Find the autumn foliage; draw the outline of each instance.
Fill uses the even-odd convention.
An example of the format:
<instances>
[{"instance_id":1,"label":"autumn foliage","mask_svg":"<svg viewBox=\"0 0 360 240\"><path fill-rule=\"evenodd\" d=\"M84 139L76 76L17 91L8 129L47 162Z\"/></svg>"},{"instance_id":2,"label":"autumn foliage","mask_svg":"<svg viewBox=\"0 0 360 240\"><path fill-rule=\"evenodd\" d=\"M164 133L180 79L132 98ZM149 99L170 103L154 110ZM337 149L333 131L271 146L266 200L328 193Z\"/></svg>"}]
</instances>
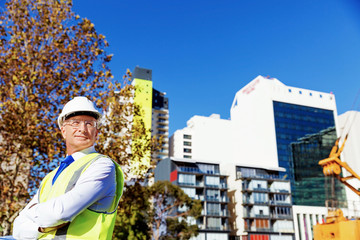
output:
<instances>
[{"instance_id":1,"label":"autumn foliage","mask_svg":"<svg viewBox=\"0 0 360 240\"><path fill-rule=\"evenodd\" d=\"M165 187L172 197L180 197L173 209L184 204L190 207L192 216L199 215L199 203L192 201L177 188L155 184L154 188L140 185L152 177L152 170L156 165L156 161L151 161L150 165L137 165L136 169L131 168L132 162L142 158L150 151L156 150L161 144L162 138L150 138L143 124L133 124L134 115L141 115L141 106L133 106L134 88L130 83L132 77L129 70L123 77L122 84L114 80L108 65L113 56L105 51L108 44L104 36L96 32L94 24L86 18L82 18L71 11L72 0L7 0L0 14L0 235L10 235L12 222L29 200L32 192L38 188L42 178L57 165L58 161L64 157L65 146L56 121L64 104L76 96L85 96L94 101L99 109L105 112L105 119L102 120L98 142L96 146L97 151L107 155L119 163L125 172L133 177L133 185L128 183L121 201L115 233L116 237L131 239L149 239L156 230L152 224L156 216L151 200L155 199L162 204L166 204L157 193ZM181 239L186 239L197 230L184 227L184 221L178 223L171 222L173 218L167 218L168 230ZM131 145L135 138L140 139L141 144ZM136 176L133 172L146 174Z\"/></svg>"},{"instance_id":2,"label":"autumn foliage","mask_svg":"<svg viewBox=\"0 0 360 240\"><path fill-rule=\"evenodd\" d=\"M104 109L114 99L115 91L120 85L112 83L112 75L107 63L111 60L111 55L106 54L105 49L108 45L104 36L96 32L93 23L89 20L80 18L71 11L72 1L58 0L8 0L0 14L0 186L0 221L3 234L9 234L11 223L29 198L29 187L38 186L39 181L52 166L53 160L63 157L64 147L56 119L64 103L76 96L82 95L96 101L97 106Z\"/></svg>"}]
</instances>

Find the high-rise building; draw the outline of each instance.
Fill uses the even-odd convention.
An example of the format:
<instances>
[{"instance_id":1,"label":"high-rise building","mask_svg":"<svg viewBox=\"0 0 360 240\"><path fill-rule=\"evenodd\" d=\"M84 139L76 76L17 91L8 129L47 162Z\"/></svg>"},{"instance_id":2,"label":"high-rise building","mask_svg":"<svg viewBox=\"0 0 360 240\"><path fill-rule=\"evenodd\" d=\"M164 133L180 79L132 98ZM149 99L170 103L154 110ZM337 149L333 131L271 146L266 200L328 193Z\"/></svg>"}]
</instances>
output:
<instances>
[{"instance_id":1,"label":"high-rise building","mask_svg":"<svg viewBox=\"0 0 360 240\"><path fill-rule=\"evenodd\" d=\"M156 152L154 157L160 160L169 157L169 133L168 135L169 129L169 107L168 98L164 96L167 93L158 91L155 89L153 89L152 106L152 135L162 139L161 148Z\"/></svg>"},{"instance_id":2,"label":"high-rise building","mask_svg":"<svg viewBox=\"0 0 360 240\"><path fill-rule=\"evenodd\" d=\"M170 139L170 150L171 156L182 158L189 155L198 161L216 161L220 163L222 174L228 174L230 179L235 174L234 166L245 166L250 164L254 167L263 168L281 168L286 170L279 172L281 178L290 181L293 202L292 212L296 239L312 238L312 225L321 220L326 215L325 200L326 196L325 179L318 161L327 158L338 134L337 114L335 96L331 93L327 93L287 86L277 79L258 76L236 93L230 111L230 120L220 119L219 115L214 114L209 117L194 116L187 123L187 127L176 131ZM336 197L344 201L344 186L337 185ZM184 135L191 135L191 149L185 145ZM234 185L229 181L229 192L239 190L238 186ZM191 150L191 155L187 153Z\"/></svg>"},{"instance_id":3,"label":"high-rise building","mask_svg":"<svg viewBox=\"0 0 360 240\"><path fill-rule=\"evenodd\" d=\"M141 117L143 121L146 128L151 130L151 134L149 131L149 136L155 136L162 139L161 146L160 150L154 153L153 157L159 159L163 159L168 157L168 151L169 145L168 141L169 121L169 101L167 97L165 97L166 93L165 92L161 92L153 88L152 79L152 69L141 68L137 66L133 72L133 83L135 87L135 94L134 101L141 109L142 113ZM150 162L150 152L146 157L148 162Z\"/></svg>"},{"instance_id":4,"label":"high-rise building","mask_svg":"<svg viewBox=\"0 0 360 240\"><path fill-rule=\"evenodd\" d=\"M199 162L189 159L183 159L167 158L159 162L155 170L155 181L163 180L167 180L181 187L184 192L188 194L191 198L200 200L202 205L202 211L201 216L195 221L199 228L199 235L191 239L196 240L228 240L230 231L229 224L229 216L228 205L229 201L228 196L227 176L220 174L219 164L213 163Z\"/></svg>"}]
</instances>

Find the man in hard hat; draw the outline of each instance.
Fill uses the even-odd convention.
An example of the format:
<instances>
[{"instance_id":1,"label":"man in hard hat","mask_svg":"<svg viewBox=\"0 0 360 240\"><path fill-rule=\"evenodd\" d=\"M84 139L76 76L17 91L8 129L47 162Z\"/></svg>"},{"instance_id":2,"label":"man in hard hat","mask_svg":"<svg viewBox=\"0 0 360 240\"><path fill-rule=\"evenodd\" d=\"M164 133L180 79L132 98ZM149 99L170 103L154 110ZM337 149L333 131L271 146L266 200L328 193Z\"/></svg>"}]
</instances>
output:
<instances>
[{"instance_id":1,"label":"man in hard hat","mask_svg":"<svg viewBox=\"0 0 360 240\"><path fill-rule=\"evenodd\" d=\"M58 124L66 143L67 156L56 169L48 174L43 180L39 189L34 197L14 221L13 238L19 239L111 239L115 221L117 206L123 191L123 174L119 165L109 158L96 152L94 148L98 133L98 127L101 114L95 109L94 104L85 97L76 97L65 105L58 119Z\"/></svg>"}]
</instances>

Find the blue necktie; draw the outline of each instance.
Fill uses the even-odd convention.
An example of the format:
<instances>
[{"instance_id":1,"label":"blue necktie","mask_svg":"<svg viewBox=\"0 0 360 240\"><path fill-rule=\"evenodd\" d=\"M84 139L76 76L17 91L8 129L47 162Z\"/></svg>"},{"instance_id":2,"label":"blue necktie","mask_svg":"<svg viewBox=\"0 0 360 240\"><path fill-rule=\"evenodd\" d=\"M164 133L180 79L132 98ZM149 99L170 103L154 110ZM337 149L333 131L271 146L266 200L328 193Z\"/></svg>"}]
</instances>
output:
<instances>
[{"instance_id":1,"label":"blue necktie","mask_svg":"<svg viewBox=\"0 0 360 240\"><path fill-rule=\"evenodd\" d=\"M60 173L74 161L73 157L70 155L68 155L61 163L54 177L53 176L52 185L53 185L60 174Z\"/></svg>"}]
</instances>

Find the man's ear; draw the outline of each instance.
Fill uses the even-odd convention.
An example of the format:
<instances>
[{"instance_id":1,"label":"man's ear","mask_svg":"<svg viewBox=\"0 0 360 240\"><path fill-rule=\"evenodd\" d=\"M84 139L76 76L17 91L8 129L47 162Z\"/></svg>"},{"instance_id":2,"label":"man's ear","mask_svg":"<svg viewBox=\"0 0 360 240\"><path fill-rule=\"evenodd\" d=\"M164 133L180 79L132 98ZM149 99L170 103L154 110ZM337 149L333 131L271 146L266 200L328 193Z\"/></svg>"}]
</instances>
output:
<instances>
[{"instance_id":1,"label":"man's ear","mask_svg":"<svg viewBox=\"0 0 360 240\"><path fill-rule=\"evenodd\" d=\"M60 127L62 135L65 140L66 140L66 133L65 135L66 131L64 126L61 126L61 129Z\"/></svg>"}]
</instances>

